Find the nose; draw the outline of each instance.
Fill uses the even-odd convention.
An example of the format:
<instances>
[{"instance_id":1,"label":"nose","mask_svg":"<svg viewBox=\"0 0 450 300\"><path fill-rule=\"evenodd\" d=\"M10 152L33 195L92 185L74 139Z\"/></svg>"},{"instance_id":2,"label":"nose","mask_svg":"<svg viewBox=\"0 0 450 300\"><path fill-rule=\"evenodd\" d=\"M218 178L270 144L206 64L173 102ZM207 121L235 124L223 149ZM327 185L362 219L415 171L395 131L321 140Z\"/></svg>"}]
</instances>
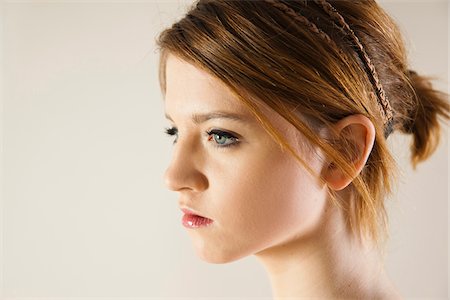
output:
<instances>
[{"instance_id":1,"label":"nose","mask_svg":"<svg viewBox=\"0 0 450 300\"><path fill-rule=\"evenodd\" d=\"M208 181L206 175L199 169L201 153L195 153L187 147L184 147L179 141L176 148L173 153L172 160L164 174L164 181L169 190L176 191L180 191L185 189L197 192L207 189L208 185Z\"/></svg>"}]
</instances>

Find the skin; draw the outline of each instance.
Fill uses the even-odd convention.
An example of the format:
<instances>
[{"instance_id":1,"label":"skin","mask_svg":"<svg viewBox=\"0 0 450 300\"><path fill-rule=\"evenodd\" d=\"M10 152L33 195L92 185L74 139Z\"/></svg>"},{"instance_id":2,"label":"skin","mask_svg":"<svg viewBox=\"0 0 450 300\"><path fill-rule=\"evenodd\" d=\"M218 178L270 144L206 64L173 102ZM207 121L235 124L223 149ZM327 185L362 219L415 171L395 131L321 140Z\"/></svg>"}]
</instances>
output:
<instances>
[{"instance_id":1,"label":"skin","mask_svg":"<svg viewBox=\"0 0 450 300\"><path fill-rule=\"evenodd\" d=\"M171 162L164 175L165 182L168 188L179 193L179 206L191 208L201 215L214 220L210 226L187 230L192 240L196 252L202 260L212 263L228 263L250 255L255 255L265 267L270 278L275 299L286 297L319 297L323 299L353 298L368 299L394 299L398 297L383 269L376 247L370 243L357 240L346 229L343 213L331 204L327 191L334 188L343 200L351 196L345 189L353 179L343 174L327 161L319 150L310 145L305 144L305 140L293 126L268 107L261 103L259 107L274 125L309 164L316 174L323 174L326 181L322 182L310 173L288 152L282 150L243 104L239 102L228 88L216 78L173 55L168 55L166 70L165 113L169 116L171 125L178 129ZM349 133L342 136L352 141L359 153L354 162L358 172L362 169L373 145L375 130L371 122L363 115L354 115L337 122L335 130ZM196 124L191 115L218 111L240 114L243 121L220 118L212 119ZM230 133L238 138L238 143L231 147L220 148L221 144L232 143L236 140L204 133L215 128Z\"/></svg>"}]
</instances>

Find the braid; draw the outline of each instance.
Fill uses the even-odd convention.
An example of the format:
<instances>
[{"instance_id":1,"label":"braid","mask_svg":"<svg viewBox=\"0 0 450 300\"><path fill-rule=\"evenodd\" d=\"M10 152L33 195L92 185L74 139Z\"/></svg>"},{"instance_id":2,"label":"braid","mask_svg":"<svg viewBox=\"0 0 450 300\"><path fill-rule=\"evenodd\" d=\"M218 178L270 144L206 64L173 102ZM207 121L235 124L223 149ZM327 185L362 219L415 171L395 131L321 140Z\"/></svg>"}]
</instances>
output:
<instances>
[{"instance_id":1,"label":"braid","mask_svg":"<svg viewBox=\"0 0 450 300\"><path fill-rule=\"evenodd\" d=\"M385 136L389 135L392 131L393 116L393 112L384 90L379 79L378 75L372 62L359 39L340 13L329 3L325 0L313 0L317 4L333 19L347 32L354 42L357 51L360 57L365 64L369 72L368 73L375 88L383 110L380 110L385 119Z\"/></svg>"},{"instance_id":2,"label":"braid","mask_svg":"<svg viewBox=\"0 0 450 300\"><path fill-rule=\"evenodd\" d=\"M385 132L384 133L386 138L393 130L393 111L382 86L374 66L372 62L359 39L340 13L330 4L325 0L312 0L323 9L325 13L341 26L340 30L349 35L355 44L354 47L366 67L369 78L376 91L377 96L379 99L379 106L380 112L384 119ZM329 35L319 28L314 23L310 21L304 16L298 13L288 6L280 1L274 0L264 0L268 3L304 25L321 38L328 43L340 53L343 52L342 48L337 45L334 40L331 39Z\"/></svg>"},{"instance_id":3,"label":"braid","mask_svg":"<svg viewBox=\"0 0 450 300\"><path fill-rule=\"evenodd\" d=\"M269 3L286 14L299 22L303 24L313 32L318 35L324 40L329 43L329 44L340 52L342 51L340 47L338 47L336 43L329 36L329 35L319 28L305 17L296 12L285 4L279 1L273 0L265 0L265 2Z\"/></svg>"}]
</instances>

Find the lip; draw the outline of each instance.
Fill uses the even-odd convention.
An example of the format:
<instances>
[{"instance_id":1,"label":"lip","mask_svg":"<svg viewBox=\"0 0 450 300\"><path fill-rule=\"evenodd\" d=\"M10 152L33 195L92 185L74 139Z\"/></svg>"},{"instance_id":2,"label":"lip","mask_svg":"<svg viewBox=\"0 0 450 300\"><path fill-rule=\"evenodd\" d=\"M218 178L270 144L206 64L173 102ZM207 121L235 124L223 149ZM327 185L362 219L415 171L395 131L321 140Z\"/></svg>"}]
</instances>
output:
<instances>
[{"instance_id":1,"label":"lip","mask_svg":"<svg viewBox=\"0 0 450 300\"><path fill-rule=\"evenodd\" d=\"M213 220L202 215L198 213L194 210L190 208L186 207L180 207L181 210L184 214L181 221L182 225L186 227L187 228L193 229L197 228L206 227L210 225L214 222Z\"/></svg>"},{"instance_id":2,"label":"lip","mask_svg":"<svg viewBox=\"0 0 450 300\"><path fill-rule=\"evenodd\" d=\"M206 218L208 217L202 215L196 211L190 208L186 207L181 207L180 210L186 214L190 215L194 215L209 219L210 218Z\"/></svg>"},{"instance_id":3,"label":"lip","mask_svg":"<svg viewBox=\"0 0 450 300\"><path fill-rule=\"evenodd\" d=\"M210 219L202 217L197 215L189 214L184 214L182 219L181 222L183 226L190 229L194 229L198 228L207 227L213 223L214 221Z\"/></svg>"}]
</instances>

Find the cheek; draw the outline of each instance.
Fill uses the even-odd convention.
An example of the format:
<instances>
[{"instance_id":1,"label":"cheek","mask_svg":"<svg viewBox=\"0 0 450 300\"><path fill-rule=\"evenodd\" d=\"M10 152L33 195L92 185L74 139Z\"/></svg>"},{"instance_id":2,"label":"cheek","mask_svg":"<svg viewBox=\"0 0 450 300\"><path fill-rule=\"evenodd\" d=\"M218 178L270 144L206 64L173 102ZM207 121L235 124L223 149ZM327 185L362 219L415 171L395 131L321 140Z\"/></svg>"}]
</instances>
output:
<instances>
[{"instance_id":1,"label":"cheek","mask_svg":"<svg viewBox=\"0 0 450 300\"><path fill-rule=\"evenodd\" d=\"M219 182L220 196L217 200L215 209L218 219L218 225L225 240L230 241L230 245L239 245L243 248L247 248L247 252L255 252L274 243L280 242L284 239L294 234L298 235L310 229L317 221L323 208L324 198L318 183L295 159L291 158L289 154L272 152L270 156L250 159L245 163L232 167L232 171L214 179Z\"/></svg>"}]
</instances>

